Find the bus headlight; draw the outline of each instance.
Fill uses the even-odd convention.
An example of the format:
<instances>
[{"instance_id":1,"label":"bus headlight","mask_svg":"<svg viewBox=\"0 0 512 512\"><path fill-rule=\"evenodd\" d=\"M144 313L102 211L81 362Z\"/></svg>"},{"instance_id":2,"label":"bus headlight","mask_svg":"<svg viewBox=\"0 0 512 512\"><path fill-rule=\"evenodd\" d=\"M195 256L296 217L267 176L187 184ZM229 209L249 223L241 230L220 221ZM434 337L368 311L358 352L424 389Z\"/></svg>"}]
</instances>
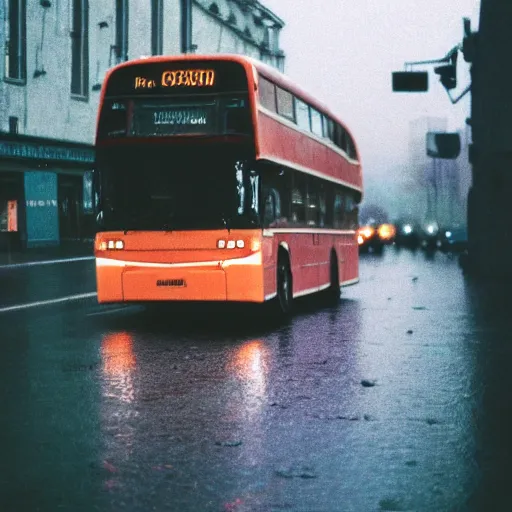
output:
<instances>
[{"instance_id":1,"label":"bus headlight","mask_svg":"<svg viewBox=\"0 0 512 512\"><path fill-rule=\"evenodd\" d=\"M225 248L229 249L240 248L244 248L245 246L245 242L243 239L231 240L219 239L217 242L217 248L221 249L225 249Z\"/></svg>"},{"instance_id":2,"label":"bus headlight","mask_svg":"<svg viewBox=\"0 0 512 512\"><path fill-rule=\"evenodd\" d=\"M100 242L98 246L98 250L102 251L111 250L123 250L124 248L124 241L122 240L115 240L112 239L108 240L104 240Z\"/></svg>"}]
</instances>

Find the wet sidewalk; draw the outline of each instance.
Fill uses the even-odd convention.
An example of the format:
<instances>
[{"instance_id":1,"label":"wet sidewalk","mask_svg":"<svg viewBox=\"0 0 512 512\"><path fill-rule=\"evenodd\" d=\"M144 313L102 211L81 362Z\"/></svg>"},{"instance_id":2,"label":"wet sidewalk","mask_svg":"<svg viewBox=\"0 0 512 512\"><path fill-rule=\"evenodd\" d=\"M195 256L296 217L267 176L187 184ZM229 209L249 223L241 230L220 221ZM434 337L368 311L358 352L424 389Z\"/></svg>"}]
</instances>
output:
<instances>
[{"instance_id":1,"label":"wet sidewalk","mask_svg":"<svg viewBox=\"0 0 512 512\"><path fill-rule=\"evenodd\" d=\"M93 258L93 239L85 239L87 240L67 241L63 241L59 246L54 246L31 248L20 250L4 251L0 251L0 267L26 265L63 260L67 260Z\"/></svg>"}]
</instances>

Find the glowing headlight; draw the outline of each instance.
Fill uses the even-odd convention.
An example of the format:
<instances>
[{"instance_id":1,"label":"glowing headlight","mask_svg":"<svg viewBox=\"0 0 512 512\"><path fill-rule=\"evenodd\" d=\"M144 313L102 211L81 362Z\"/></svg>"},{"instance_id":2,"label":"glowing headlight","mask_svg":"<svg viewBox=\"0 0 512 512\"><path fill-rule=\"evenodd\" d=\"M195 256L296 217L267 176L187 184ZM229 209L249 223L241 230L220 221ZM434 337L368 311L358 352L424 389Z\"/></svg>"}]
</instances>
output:
<instances>
[{"instance_id":1,"label":"glowing headlight","mask_svg":"<svg viewBox=\"0 0 512 512\"><path fill-rule=\"evenodd\" d=\"M123 250L124 248L124 241L122 240L115 240L111 239L109 240L104 240L99 243L98 250L102 251L111 250Z\"/></svg>"}]
</instances>

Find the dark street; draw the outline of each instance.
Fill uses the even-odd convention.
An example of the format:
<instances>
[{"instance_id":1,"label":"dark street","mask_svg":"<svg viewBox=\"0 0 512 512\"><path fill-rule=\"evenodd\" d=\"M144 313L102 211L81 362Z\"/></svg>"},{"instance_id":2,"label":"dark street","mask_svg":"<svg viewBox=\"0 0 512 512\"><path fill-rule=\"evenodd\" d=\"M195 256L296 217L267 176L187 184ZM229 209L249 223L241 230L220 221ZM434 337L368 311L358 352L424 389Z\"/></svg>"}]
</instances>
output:
<instances>
[{"instance_id":1,"label":"dark street","mask_svg":"<svg viewBox=\"0 0 512 512\"><path fill-rule=\"evenodd\" d=\"M441 253L432 257L388 247L382 257L367 255L361 258L360 284L344 289L339 307L323 307L315 297L300 301L292 321L277 328L262 319L260 309L179 306L144 307L97 306L94 297L0 313L1 336L4 352L0 362L2 410L0 422L0 509L5 511L104 510L255 511L502 510L508 499L511 410L507 381L510 363L510 313L500 293L465 280L455 259ZM94 292L94 262L83 261L1 271L2 285L14 278L23 284L18 294L3 298L1 307ZM41 291L41 282L47 283L45 295L32 295L31 286Z\"/></svg>"}]
</instances>

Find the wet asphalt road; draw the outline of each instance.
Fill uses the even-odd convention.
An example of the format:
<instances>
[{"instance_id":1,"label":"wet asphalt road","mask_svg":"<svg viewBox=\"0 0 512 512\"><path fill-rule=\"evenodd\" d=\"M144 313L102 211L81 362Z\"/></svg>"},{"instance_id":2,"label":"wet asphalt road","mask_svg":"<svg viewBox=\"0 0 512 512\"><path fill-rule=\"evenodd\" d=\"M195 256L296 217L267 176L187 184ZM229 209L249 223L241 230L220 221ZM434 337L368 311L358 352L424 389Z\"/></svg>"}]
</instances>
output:
<instances>
[{"instance_id":1,"label":"wet asphalt road","mask_svg":"<svg viewBox=\"0 0 512 512\"><path fill-rule=\"evenodd\" d=\"M0 313L0 456L0 511L256 511L320 512L402 510L512 510L509 496L512 480L511 308L502 284L483 286L464 279L455 259L439 253L430 259L423 253L387 249L383 256L362 255L359 285L344 289L339 307L323 307L315 297L300 302L294 319L278 327L261 318L259 309L233 308L209 309L193 307L99 307L93 299ZM92 261L25 269L1 276L0 306L95 291ZM25 282L13 298L6 290L7 279Z\"/></svg>"}]
</instances>

